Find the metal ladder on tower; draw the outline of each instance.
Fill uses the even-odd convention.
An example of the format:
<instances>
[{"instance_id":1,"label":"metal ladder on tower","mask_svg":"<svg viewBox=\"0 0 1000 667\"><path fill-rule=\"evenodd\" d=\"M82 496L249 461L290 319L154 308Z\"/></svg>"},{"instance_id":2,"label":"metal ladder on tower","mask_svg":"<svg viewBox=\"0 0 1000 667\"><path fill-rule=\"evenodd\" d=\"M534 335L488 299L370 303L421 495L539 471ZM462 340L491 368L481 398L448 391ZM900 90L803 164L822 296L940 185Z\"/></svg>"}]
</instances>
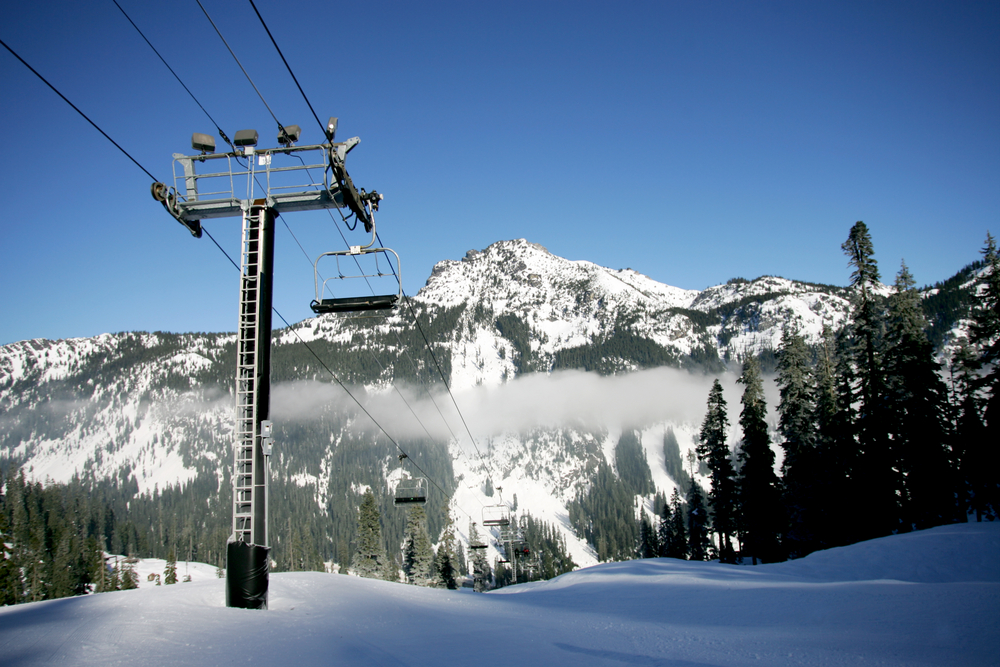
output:
<instances>
[{"instance_id":1,"label":"metal ladder on tower","mask_svg":"<svg viewBox=\"0 0 1000 667\"><path fill-rule=\"evenodd\" d=\"M259 217L253 209L243 212L243 245L241 253L241 289L238 340L236 403L237 414L236 427L233 534L236 541L251 544L255 543L253 532L254 520L254 450L257 426L256 384L258 379L257 366L257 351L260 299L259 281L260 235Z\"/></svg>"}]
</instances>

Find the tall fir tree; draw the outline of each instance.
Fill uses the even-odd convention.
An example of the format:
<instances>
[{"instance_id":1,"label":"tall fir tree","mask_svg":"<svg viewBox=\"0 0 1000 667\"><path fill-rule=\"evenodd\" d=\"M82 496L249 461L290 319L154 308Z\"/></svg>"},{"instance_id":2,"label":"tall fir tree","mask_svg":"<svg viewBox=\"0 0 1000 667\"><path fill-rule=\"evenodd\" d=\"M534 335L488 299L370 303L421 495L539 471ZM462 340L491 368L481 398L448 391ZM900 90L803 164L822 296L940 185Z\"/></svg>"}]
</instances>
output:
<instances>
[{"instance_id":1,"label":"tall fir tree","mask_svg":"<svg viewBox=\"0 0 1000 667\"><path fill-rule=\"evenodd\" d=\"M654 529L651 521L643 508L639 521L639 543L637 549L637 556L642 559L658 557L659 553L659 545L657 532Z\"/></svg>"},{"instance_id":2,"label":"tall fir tree","mask_svg":"<svg viewBox=\"0 0 1000 667\"><path fill-rule=\"evenodd\" d=\"M898 471L893 489L901 501L900 530L922 529L958 520L957 500L959 485L951 464L946 425L947 393L932 347L925 334L926 322L914 280L904 262L895 280L894 291L889 298L884 363L884 384L887 420L894 471Z\"/></svg>"},{"instance_id":3,"label":"tall fir tree","mask_svg":"<svg viewBox=\"0 0 1000 667\"><path fill-rule=\"evenodd\" d=\"M668 502L663 505L659 527L659 556L681 559L686 559L688 550L687 535L685 524L684 511L678 488L675 487Z\"/></svg>"},{"instance_id":4,"label":"tall fir tree","mask_svg":"<svg viewBox=\"0 0 1000 667\"><path fill-rule=\"evenodd\" d=\"M92 591L95 593L105 592L109 590L110 574L107 566L106 555L95 538L91 537L88 541L89 562L90 570L90 578L93 583Z\"/></svg>"},{"instance_id":5,"label":"tall fir tree","mask_svg":"<svg viewBox=\"0 0 1000 667\"><path fill-rule=\"evenodd\" d=\"M709 530L710 526L709 515L705 506L703 492L697 481L692 480L687 496L688 512L687 530L688 542L688 558L693 561L704 561L708 559L710 546L709 537Z\"/></svg>"},{"instance_id":6,"label":"tall fir tree","mask_svg":"<svg viewBox=\"0 0 1000 667\"><path fill-rule=\"evenodd\" d=\"M455 539L452 518L448 515L435 558L435 569L436 573L435 586L455 591L458 587L457 577L458 571L455 549Z\"/></svg>"},{"instance_id":7,"label":"tall fir tree","mask_svg":"<svg viewBox=\"0 0 1000 667\"><path fill-rule=\"evenodd\" d=\"M698 456L708 464L712 486L708 501L712 511L712 528L719 538L719 557L721 562L733 563L737 560L732 540L737 529L738 499L735 476L729 448L726 441L729 424L721 383L716 378L710 391L707 403L708 408L699 435Z\"/></svg>"},{"instance_id":8,"label":"tall fir tree","mask_svg":"<svg viewBox=\"0 0 1000 667\"><path fill-rule=\"evenodd\" d=\"M767 563L783 560L781 539L784 510L781 503L778 478L774 471L775 455L771 448L766 420L767 410L759 363L752 356L744 364L743 371L737 382L744 385L740 423L743 432L742 445L739 454L741 465L738 480L741 540L743 549L749 552L755 563L758 558Z\"/></svg>"},{"instance_id":9,"label":"tall fir tree","mask_svg":"<svg viewBox=\"0 0 1000 667\"><path fill-rule=\"evenodd\" d=\"M857 425L861 452L852 476L855 493L842 500L849 504L854 519L857 539L867 539L887 535L899 528L900 520L893 463L887 430L880 353L884 324L880 277L871 236L865 223L858 221L851 229L847 241L841 246L851 267L852 309L852 322L856 343L854 353L860 392L860 401Z\"/></svg>"},{"instance_id":10,"label":"tall fir tree","mask_svg":"<svg viewBox=\"0 0 1000 667\"><path fill-rule=\"evenodd\" d=\"M972 493L973 507L978 517L988 516L995 517L1000 513L1000 463L995 443L1000 442L1000 258L994 237L988 233L982 253L985 266L976 279L976 301L972 313L972 324L970 328L970 343L980 350L978 364L982 376L976 385L984 393L985 406L983 415L984 429L984 440L969 443L969 455L974 459L986 462L979 477L973 483Z\"/></svg>"},{"instance_id":11,"label":"tall fir tree","mask_svg":"<svg viewBox=\"0 0 1000 667\"><path fill-rule=\"evenodd\" d=\"M122 578L121 576L123 563L120 562L116 557L114 565L110 569L106 591L113 591L122 590Z\"/></svg>"},{"instance_id":12,"label":"tall fir tree","mask_svg":"<svg viewBox=\"0 0 1000 667\"><path fill-rule=\"evenodd\" d=\"M841 414L838 380L838 365L840 361L837 351L836 335L828 324L824 324L814 375L814 398L813 419L815 439L811 500L812 512L801 517L802 521L792 520L787 545L791 556L800 557L816 550L843 543L839 536L849 519L843 512L844 503L840 500L848 495L850 479L848 456L857 452L856 442L850 436L842 434L842 420L850 415ZM845 362L844 368L850 371L850 364ZM849 389L852 382L847 378L846 383Z\"/></svg>"},{"instance_id":13,"label":"tall fir tree","mask_svg":"<svg viewBox=\"0 0 1000 667\"><path fill-rule=\"evenodd\" d=\"M385 573L386 555L382 542L381 523L381 515L372 491L368 488L364 495L359 509L357 529L357 547L354 554L351 567L355 574L367 578L382 579Z\"/></svg>"},{"instance_id":14,"label":"tall fir tree","mask_svg":"<svg viewBox=\"0 0 1000 667\"><path fill-rule=\"evenodd\" d=\"M780 431L784 453L782 464L782 485L787 524L784 545L789 554L800 557L818 548L817 532L820 528L818 513L819 495L822 475L818 463L816 415L816 394L821 395L828 410L835 408L833 369L829 355L830 329L826 327L820 356L825 389L815 388L809 353L804 337L787 327L783 332L781 345L777 357L777 382L780 398L778 407Z\"/></svg>"},{"instance_id":15,"label":"tall fir tree","mask_svg":"<svg viewBox=\"0 0 1000 667\"><path fill-rule=\"evenodd\" d=\"M960 506L967 521L968 514L975 514L977 522L990 515L990 503L983 502L986 497L987 481L992 473L991 449L986 442L986 428L982 418L984 401L979 388L978 357L966 338L960 338L952 362L953 408L952 451L958 474L960 493Z\"/></svg>"},{"instance_id":16,"label":"tall fir tree","mask_svg":"<svg viewBox=\"0 0 1000 667\"><path fill-rule=\"evenodd\" d=\"M72 569L72 541L68 530L64 530L58 540L58 546L55 552L50 577L47 597L54 598L68 597L74 595L74 579Z\"/></svg>"},{"instance_id":17,"label":"tall fir tree","mask_svg":"<svg viewBox=\"0 0 1000 667\"><path fill-rule=\"evenodd\" d=\"M824 485L820 500L820 512L824 527L820 540L823 546L841 546L861 540L856 511L864 511L864 504L859 500L866 494L857 472L861 466L861 453L858 432L858 413L856 407L858 402L857 377L854 368L854 355L853 328L849 324L836 334L835 391L835 409L832 415L818 414L817 419L821 467L829 472L822 478Z\"/></svg>"},{"instance_id":18,"label":"tall fir tree","mask_svg":"<svg viewBox=\"0 0 1000 667\"><path fill-rule=\"evenodd\" d=\"M427 531L427 522L425 510L419 505L411 505L408 511L407 523L404 534L403 549L403 570L407 583L422 586L430 585L434 567L434 556L433 547Z\"/></svg>"}]
</instances>

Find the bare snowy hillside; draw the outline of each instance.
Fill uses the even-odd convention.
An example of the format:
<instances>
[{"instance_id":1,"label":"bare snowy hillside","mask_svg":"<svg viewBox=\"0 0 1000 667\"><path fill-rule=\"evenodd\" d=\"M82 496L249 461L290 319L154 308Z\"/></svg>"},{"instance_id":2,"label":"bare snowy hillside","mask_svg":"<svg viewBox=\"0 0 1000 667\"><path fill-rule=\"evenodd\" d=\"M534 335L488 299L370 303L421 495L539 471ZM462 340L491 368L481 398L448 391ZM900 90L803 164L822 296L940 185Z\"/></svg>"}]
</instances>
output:
<instances>
[{"instance_id":1,"label":"bare snowy hillside","mask_svg":"<svg viewBox=\"0 0 1000 667\"><path fill-rule=\"evenodd\" d=\"M421 666L458 665L652 665L668 667L749 666L996 666L1000 646L1000 522L947 526L816 553L797 561L754 567L655 559L598 565L547 581L509 587L489 594L421 588L347 576L316 573L282 573L272 576L269 611L225 608L222 580L210 580L26 604L0 609L0 655L5 666L68 665L128 665L191 666L224 664Z\"/></svg>"}]
</instances>

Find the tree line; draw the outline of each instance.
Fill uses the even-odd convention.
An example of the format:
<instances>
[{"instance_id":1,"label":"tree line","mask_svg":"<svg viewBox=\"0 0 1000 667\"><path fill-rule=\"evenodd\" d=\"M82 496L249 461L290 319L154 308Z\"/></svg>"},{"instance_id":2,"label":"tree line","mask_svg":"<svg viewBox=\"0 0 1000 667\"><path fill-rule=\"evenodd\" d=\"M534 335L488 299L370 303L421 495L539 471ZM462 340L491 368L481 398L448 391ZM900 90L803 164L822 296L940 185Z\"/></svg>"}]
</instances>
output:
<instances>
[{"instance_id":1,"label":"tree line","mask_svg":"<svg viewBox=\"0 0 1000 667\"><path fill-rule=\"evenodd\" d=\"M662 555L699 560L709 557L732 563L740 557L772 562L858 541L961 521L995 519L1000 505L1000 480L994 446L1000 439L1000 269L995 240L987 234L982 266L973 288L968 338L958 338L945 367L935 354L921 297L904 262L888 295L883 297L870 234L864 222L857 222L842 247L851 267L852 309L848 324L837 332L825 327L820 344L811 350L800 333L787 327L777 354L777 383L780 391L778 432L784 456L778 476L768 428L760 365L755 358L746 359L738 382L743 385L739 423L743 435L733 451L728 445L729 417L718 379L711 388L696 452L711 481L705 516L701 487L689 480L686 503L676 490L669 501L658 501L659 527L643 514L639 522L638 556ZM668 466L677 466L677 456L668 455Z\"/></svg>"}]
</instances>

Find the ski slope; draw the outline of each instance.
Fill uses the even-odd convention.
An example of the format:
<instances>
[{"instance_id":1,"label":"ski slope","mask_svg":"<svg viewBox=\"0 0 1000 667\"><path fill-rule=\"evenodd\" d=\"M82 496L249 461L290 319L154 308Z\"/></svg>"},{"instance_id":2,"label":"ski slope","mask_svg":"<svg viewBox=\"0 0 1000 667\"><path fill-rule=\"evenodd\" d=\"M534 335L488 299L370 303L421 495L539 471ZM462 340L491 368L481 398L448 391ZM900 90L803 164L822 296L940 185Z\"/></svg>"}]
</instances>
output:
<instances>
[{"instance_id":1,"label":"ski slope","mask_svg":"<svg viewBox=\"0 0 1000 667\"><path fill-rule=\"evenodd\" d=\"M656 559L596 565L551 580L502 589L489 594L428 589L325 573L272 574L269 611L226 609L222 580L198 577L189 583L112 593L0 608L0 664L5 666L50 665L341 665L392 666L493 665L701 667L756 665L926 665L1000 665L1000 522L947 526L820 552L798 561L755 567Z\"/></svg>"}]
</instances>

